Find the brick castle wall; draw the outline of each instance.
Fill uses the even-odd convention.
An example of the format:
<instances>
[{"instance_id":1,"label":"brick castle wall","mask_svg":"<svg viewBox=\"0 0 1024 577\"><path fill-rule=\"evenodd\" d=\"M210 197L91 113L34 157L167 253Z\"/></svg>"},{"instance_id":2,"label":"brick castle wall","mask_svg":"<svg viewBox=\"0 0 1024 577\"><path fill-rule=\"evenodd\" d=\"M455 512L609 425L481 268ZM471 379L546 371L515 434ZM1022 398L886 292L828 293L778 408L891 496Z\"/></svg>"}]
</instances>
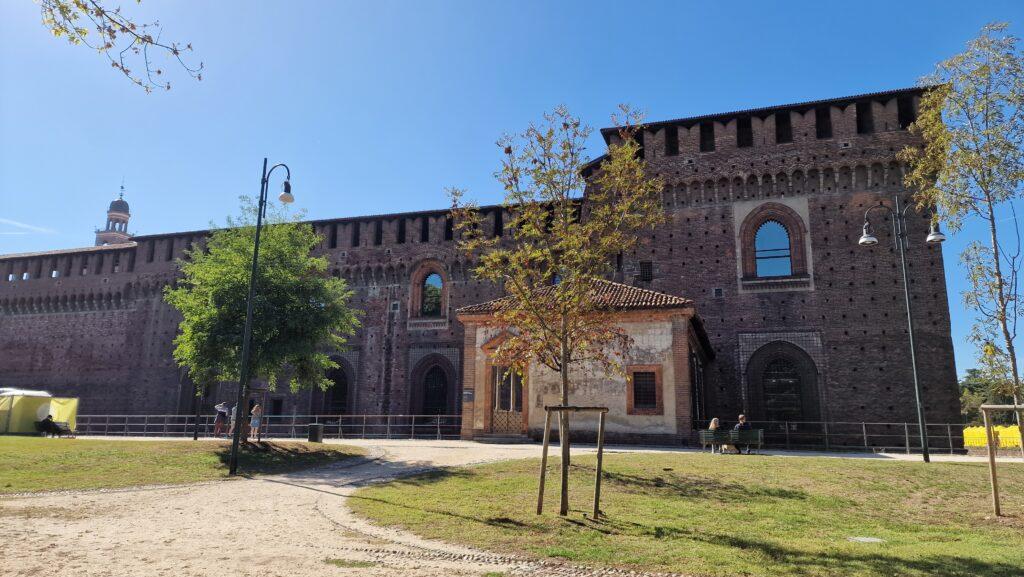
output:
<instances>
[{"instance_id":1,"label":"brick castle wall","mask_svg":"<svg viewBox=\"0 0 1024 577\"><path fill-rule=\"evenodd\" d=\"M694 417L731 419L751 406L755 376L746 374L762 345L788 342L812 359L822 418L832 421L915 421L904 304L898 257L892 244L891 223L879 211L872 215L879 244L871 249L856 246L865 209L897 193L907 198L895 152L915 140L901 125L900 106L918 96L914 90L653 124L644 133L644 154L651 172L666 180L665 207L671 218L622 259L614 279L694 299L716 354L706 376L703 406ZM134 237L130 244L0 257L0 386L38 388L81 397L81 413L189 413L192 409L191 384L170 356L179 316L161 300L162 288L176 279L175 262L185 248L206 238L205 231ZM422 408L422 380L428 367L438 365L446 374L450 412L459 412L465 337L453 313L459 307L500 297L499 288L476 281L451 238L444 210L311 222L324 239L317 251L329 257L331 274L346 278L357 291L353 306L365 311L362 326L343 358L352 413L411 413ZM930 422L959 422L960 416L941 248L924 245L928 219L911 213L908 255L920 374ZM806 227L801 252L807 269L803 277L770 282L744 277L742 261L754 238L744 227L768 202ZM419 319L410 280L427 266L446 275L446 307L441 319ZM282 413L318 413L328 405L330 393L275 394ZM775 143L777 111L790 117L792 143ZM857 131L858 102L867 104L874 122L870 134ZM700 151L701 124L714 126L714 151ZM832 137L818 138L819 107L828 109ZM750 117L750 147L737 147L737 126ZM234 395L227 384L203 401L204 408ZM650 281L640 275L650 262Z\"/></svg>"}]
</instances>

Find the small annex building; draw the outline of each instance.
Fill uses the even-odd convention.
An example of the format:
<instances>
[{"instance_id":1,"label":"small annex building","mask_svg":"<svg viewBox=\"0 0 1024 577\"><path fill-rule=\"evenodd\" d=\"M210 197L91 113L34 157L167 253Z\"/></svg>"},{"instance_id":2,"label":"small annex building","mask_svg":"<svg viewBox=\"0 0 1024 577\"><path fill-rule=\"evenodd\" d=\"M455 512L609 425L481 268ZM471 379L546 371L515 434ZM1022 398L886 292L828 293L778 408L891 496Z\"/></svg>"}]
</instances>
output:
<instances>
[{"instance_id":1,"label":"small annex building","mask_svg":"<svg viewBox=\"0 0 1024 577\"><path fill-rule=\"evenodd\" d=\"M623 360L628 377L606 374L595 366L577 365L571 374L570 402L576 406L608 406L605 437L611 442L674 444L696 442L692 408L702 402L705 375L714 355L693 300L601 279L596 290L614 312L616 322L633 341ZM544 406L559 404L560 375L539 363L531 363L523 379L493 362L493 353L505 336L507 330L496 323L494 315L505 299L498 299L457 309L457 318L465 326L462 425L462 438L479 440L491 437L528 436L536 439L542 436L545 417ZM572 433L574 439L592 439L596 436L597 416L573 416Z\"/></svg>"}]
</instances>

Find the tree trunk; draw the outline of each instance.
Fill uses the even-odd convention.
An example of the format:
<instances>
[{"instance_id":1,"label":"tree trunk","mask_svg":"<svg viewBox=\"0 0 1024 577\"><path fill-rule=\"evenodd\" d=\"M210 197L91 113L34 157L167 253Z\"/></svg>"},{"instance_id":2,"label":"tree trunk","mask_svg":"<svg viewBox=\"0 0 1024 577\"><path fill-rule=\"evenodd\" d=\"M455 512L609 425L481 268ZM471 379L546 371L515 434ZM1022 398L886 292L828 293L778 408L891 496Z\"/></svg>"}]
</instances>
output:
<instances>
[{"instance_id":1,"label":"tree trunk","mask_svg":"<svg viewBox=\"0 0 1024 577\"><path fill-rule=\"evenodd\" d=\"M195 417L194 424L193 441L198 440L199 421L201 408L201 391L198 383L194 383L193 399L194 417Z\"/></svg>"},{"instance_id":2,"label":"tree trunk","mask_svg":"<svg viewBox=\"0 0 1024 577\"><path fill-rule=\"evenodd\" d=\"M560 411L560 435L561 459L560 504L559 514L563 516L567 515L569 510L569 489L570 443L569 416L568 411ZM568 344L564 335L565 327L564 317L562 323L563 333L561 348L560 372L561 378L561 397L560 402L562 406L567 406L569 402L569 396L568 391L569 387L568 366L567 360L569 356L568 351Z\"/></svg>"},{"instance_id":3,"label":"tree trunk","mask_svg":"<svg viewBox=\"0 0 1024 577\"><path fill-rule=\"evenodd\" d=\"M1019 395L1021 384L1013 338L1010 332L1007 319L1008 311L1008 305L1004 291L1005 286L1001 270L1000 253L993 202L989 199L987 204L989 224L993 254L993 275L996 283L999 320L1012 374L1012 395L1014 406L1020 403ZM1019 412L1013 411L1016 418L1019 434L1021 439L1020 448L1022 459L1024 459L1024 424L1021 420ZM1015 268L1011 267L1011 275L1015 274ZM1011 277L1011 287L1015 284Z\"/></svg>"}]
</instances>

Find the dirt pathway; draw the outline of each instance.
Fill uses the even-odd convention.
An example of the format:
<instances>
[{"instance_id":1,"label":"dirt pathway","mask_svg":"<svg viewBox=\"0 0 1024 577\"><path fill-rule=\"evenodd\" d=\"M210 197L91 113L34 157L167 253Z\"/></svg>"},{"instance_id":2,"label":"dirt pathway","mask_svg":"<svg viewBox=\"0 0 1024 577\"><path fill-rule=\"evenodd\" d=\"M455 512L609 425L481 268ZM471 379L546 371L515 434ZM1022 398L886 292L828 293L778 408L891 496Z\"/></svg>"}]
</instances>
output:
<instances>
[{"instance_id":1,"label":"dirt pathway","mask_svg":"<svg viewBox=\"0 0 1024 577\"><path fill-rule=\"evenodd\" d=\"M429 468L535 456L540 449L531 445L498 446L456 442L364 442L370 451L369 457L303 473L183 486L0 498L0 573L6 576L66 575L87 576L212 576L293 577L343 575L398 575L437 576L501 574L516 575L612 575L620 572L596 571L564 565L540 563L421 539L406 532L375 526L349 513L344 499L362 485Z\"/></svg>"}]
</instances>

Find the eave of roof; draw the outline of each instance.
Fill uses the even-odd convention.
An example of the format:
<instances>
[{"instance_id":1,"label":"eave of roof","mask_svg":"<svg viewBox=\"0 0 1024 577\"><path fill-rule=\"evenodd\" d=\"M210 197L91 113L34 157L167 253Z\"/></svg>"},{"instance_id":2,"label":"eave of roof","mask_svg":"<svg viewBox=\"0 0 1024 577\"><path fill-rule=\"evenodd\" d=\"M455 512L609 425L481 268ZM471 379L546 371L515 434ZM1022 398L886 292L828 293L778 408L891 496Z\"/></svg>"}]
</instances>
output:
<instances>
[{"instance_id":1,"label":"eave of roof","mask_svg":"<svg viewBox=\"0 0 1024 577\"><path fill-rule=\"evenodd\" d=\"M74 254L121 250L136 247L137 243L131 240L130 242L77 248L59 249L47 251L19 253L0 255L0 260L12 260L45 256L54 256L66 254Z\"/></svg>"},{"instance_id":2,"label":"eave of roof","mask_svg":"<svg viewBox=\"0 0 1024 577\"><path fill-rule=\"evenodd\" d=\"M618 311L653 310L682 309L693 308L694 304L692 300L682 297L606 280L598 279L598 286L599 296L607 300L611 309ZM508 297L505 297L456 309L457 315L486 315L491 314L500 309L503 303L509 301Z\"/></svg>"}]
</instances>

